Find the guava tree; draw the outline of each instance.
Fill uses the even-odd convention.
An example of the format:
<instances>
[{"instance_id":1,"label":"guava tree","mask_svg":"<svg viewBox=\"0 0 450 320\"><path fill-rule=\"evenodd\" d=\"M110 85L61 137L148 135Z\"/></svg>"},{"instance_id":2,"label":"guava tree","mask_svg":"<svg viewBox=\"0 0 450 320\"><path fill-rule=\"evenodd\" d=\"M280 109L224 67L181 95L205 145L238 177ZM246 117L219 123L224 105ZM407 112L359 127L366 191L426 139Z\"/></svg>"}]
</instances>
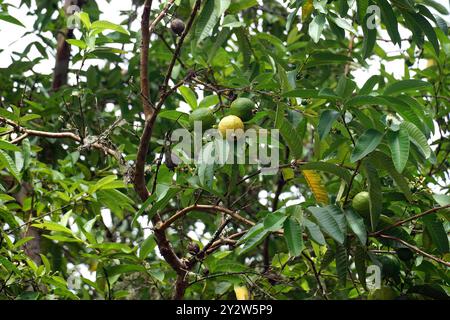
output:
<instances>
[{"instance_id":1,"label":"guava tree","mask_svg":"<svg viewBox=\"0 0 450 320\"><path fill-rule=\"evenodd\" d=\"M122 13L123 21L110 21L95 1L21 1L0 1L0 32L23 32L23 24L11 13L13 5L29 12L36 40L11 56L12 62L0 71L0 299L212 299L447 299L450 292L449 216L449 176L450 46L447 5L431 0L313 0L269 1L245 0L130 0L130 10ZM273 173L265 172L267 164L258 162L224 163L193 161L200 156L210 157L222 146L237 150L251 145L279 157ZM170 134L180 129L200 139L201 148L189 155L178 153ZM262 140L238 137L237 129L279 134L278 138ZM192 133L195 123L220 133L217 139ZM48 71L36 71L37 67L47 64ZM223 138L227 128L235 137Z\"/></svg>"}]
</instances>

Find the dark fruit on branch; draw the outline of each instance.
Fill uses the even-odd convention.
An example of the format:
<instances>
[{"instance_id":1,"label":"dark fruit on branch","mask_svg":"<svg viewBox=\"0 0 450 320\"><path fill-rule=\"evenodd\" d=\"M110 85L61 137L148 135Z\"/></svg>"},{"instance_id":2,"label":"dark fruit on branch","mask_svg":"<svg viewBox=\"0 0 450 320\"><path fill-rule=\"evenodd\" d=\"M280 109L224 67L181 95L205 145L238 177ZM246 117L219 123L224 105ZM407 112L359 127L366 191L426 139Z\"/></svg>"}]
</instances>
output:
<instances>
[{"instance_id":1,"label":"dark fruit on branch","mask_svg":"<svg viewBox=\"0 0 450 320\"><path fill-rule=\"evenodd\" d=\"M183 21L179 19L173 19L171 23L171 29L176 35L180 36L183 32L185 28L185 25Z\"/></svg>"},{"instance_id":2,"label":"dark fruit on branch","mask_svg":"<svg viewBox=\"0 0 450 320\"><path fill-rule=\"evenodd\" d=\"M189 253L192 255L196 255L200 250L199 246L198 245L198 244L192 242L190 243L189 243L187 248Z\"/></svg>"}]
</instances>

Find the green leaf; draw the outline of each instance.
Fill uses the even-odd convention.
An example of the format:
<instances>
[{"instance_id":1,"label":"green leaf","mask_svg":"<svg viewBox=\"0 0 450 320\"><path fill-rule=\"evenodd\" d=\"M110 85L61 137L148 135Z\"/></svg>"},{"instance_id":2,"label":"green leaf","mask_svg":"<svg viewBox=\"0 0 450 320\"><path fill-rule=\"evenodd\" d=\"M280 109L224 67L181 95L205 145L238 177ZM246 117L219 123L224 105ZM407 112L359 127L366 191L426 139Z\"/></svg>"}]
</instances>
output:
<instances>
[{"instance_id":1,"label":"green leaf","mask_svg":"<svg viewBox=\"0 0 450 320\"><path fill-rule=\"evenodd\" d=\"M327 172L335 175L339 177L348 184L350 184L351 176L351 175L348 170L335 164L326 162L309 162L307 163L299 166L303 170L311 170Z\"/></svg>"},{"instance_id":2,"label":"green leaf","mask_svg":"<svg viewBox=\"0 0 450 320\"><path fill-rule=\"evenodd\" d=\"M10 13L4 12L0 12L0 20L2 20L25 28L25 26L17 19L9 14Z\"/></svg>"},{"instance_id":3,"label":"green leaf","mask_svg":"<svg viewBox=\"0 0 450 320\"><path fill-rule=\"evenodd\" d=\"M97 181L95 185L90 187L89 189L89 193L92 194L99 190L103 189L107 189L108 185L114 182L117 178L117 176L115 175L109 175Z\"/></svg>"},{"instance_id":4,"label":"green leaf","mask_svg":"<svg viewBox=\"0 0 450 320\"><path fill-rule=\"evenodd\" d=\"M275 122L275 126L279 131L282 137L286 143L293 155L297 159L301 159L303 156L302 137L299 136L296 131L291 124L284 116L284 105L280 103L278 106L277 111Z\"/></svg>"},{"instance_id":5,"label":"green leaf","mask_svg":"<svg viewBox=\"0 0 450 320\"><path fill-rule=\"evenodd\" d=\"M20 272L18 268L10 261L6 258L0 255L0 267L2 266L9 272L13 272L17 274L20 274Z\"/></svg>"},{"instance_id":6,"label":"green leaf","mask_svg":"<svg viewBox=\"0 0 450 320\"><path fill-rule=\"evenodd\" d=\"M377 3L381 10L381 16L382 20L386 26L387 31L390 37L394 44L399 44L401 43L401 39L400 35L398 31L398 25L395 13L393 12L392 8L387 0L375 0L376 4Z\"/></svg>"},{"instance_id":7,"label":"green leaf","mask_svg":"<svg viewBox=\"0 0 450 320\"><path fill-rule=\"evenodd\" d=\"M338 207L332 205L325 207L308 207L308 209L312 214L315 218L323 230L340 244L343 244L345 239L345 232L343 232L341 224L342 218L345 220L344 216Z\"/></svg>"},{"instance_id":8,"label":"green leaf","mask_svg":"<svg viewBox=\"0 0 450 320\"><path fill-rule=\"evenodd\" d=\"M266 216L263 223L264 223L264 227L267 231L274 232L279 230L283 227L283 223L284 223L287 217L283 212L279 211L274 211L276 212L268 213Z\"/></svg>"},{"instance_id":9,"label":"green leaf","mask_svg":"<svg viewBox=\"0 0 450 320\"><path fill-rule=\"evenodd\" d=\"M372 53L376 43L377 29L375 28L368 28L368 20L370 16L371 18L370 14L367 14L364 18L363 20L362 27L364 37L363 38L363 42L362 55L364 59L366 59L371 56Z\"/></svg>"},{"instance_id":10,"label":"green leaf","mask_svg":"<svg viewBox=\"0 0 450 320\"><path fill-rule=\"evenodd\" d=\"M374 105L387 105L390 103L381 97L372 96L368 95L358 95L348 100L346 103L347 106L353 106Z\"/></svg>"},{"instance_id":11,"label":"green leaf","mask_svg":"<svg viewBox=\"0 0 450 320\"><path fill-rule=\"evenodd\" d=\"M356 213L351 209L350 208L346 210L345 211L345 216L348 224L352 230L357 236L361 242L362 245L366 245L367 239L367 233L364 222L364 219Z\"/></svg>"},{"instance_id":12,"label":"green leaf","mask_svg":"<svg viewBox=\"0 0 450 320\"><path fill-rule=\"evenodd\" d=\"M209 65L215 56L218 50L223 44L227 41L231 34L231 29L229 28L223 28L218 34L214 43L210 50L208 52L208 59L207 61Z\"/></svg>"},{"instance_id":13,"label":"green leaf","mask_svg":"<svg viewBox=\"0 0 450 320\"><path fill-rule=\"evenodd\" d=\"M328 134L335 120L339 117L340 113L338 111L331 109L327 109L329 110L325 110L321 113L317 129L318 131L320 140L324 139Z\"/></svg>"},{"instance_id":14,"label":"green leaf","mask_svg":"<svg viewBox=\"0 0 450 320\"><path fill-rule=\"evenodd\" d=\"M355 268L357 272L359 281L360 281L365 289L367 289L366 286L366 273L367 269L366 264L366 260L367 254L364 246L357 245L355 250L354 257L355 264Z\"/></svg>"},{"instance_id":15,"label":"green leaf","mask_svg":"<svg viewBox=\"0 0 450 320\"><path fill-rule=\"evenodd\" d=\"M129 35L129 32L121 26L108 21L100 20L96 21L91 24L91 29L94 30L94 33L100 33L104 31L105 30L110 30Z\"/></svg>"},{"instance_id":16,"label":"green leaf","mask_svg":"<svg viewBox=\"0 0 450 320\"><path fill-rule=\"evenodd\" d=\"M184 99L187 103L192 109L196 109L198 105L197 104L197 98L195 94L189 87L188 87L183 86L179 87L179 90Z\"/></svg>"},{"instance_id":17,"label":"green leaf","mask_svg":"<svg viewBox=\"0 0 450 320\"><path fill-rule=\"evenodd\" d=\"M350 160L351 162L355 162L363 158L376 149L376 148L382 140L383 134L378 131L374 129L369 129L365 131L357 141L354 149L351 155Z\"/></svg>"},{"instance_id":18,"label":"green leaf","mask_svg":"<svg viewBox=\"0 0 450 320\"><path fill-rule=\"evenodd\" d=\"M366 16L369 0L358 0L356 1L357 7L358 19L360 24L362 25L365 16Z\"/></svg>"},{"instance_id":19,"label":"green leaf","mask_svg":"<svg viewBox=\"0 0 450 320\"><path fill-rule=\"evenodd\" d=\"M151 251L152 252L156 246L156 242L153 235L150 235L144 240L140 248L139 254L139 258L142 259L143 259L147 258Z\"/></svg>"},{"instance_id":20,"label":"green leaf","mask_svg":"<svg viewBox=\"0 0 450 320\"><path fill-rule=\"evenodd\" d=\"M68 39L65 41L71 45L78 47L82 49L86 49L87 47L86 43L84 41L76 39Z\"/></svg>"},{"instance_id":21,"label":"green leaf","mask_svg":"<svg viewBox=\"0 0 450 320\"><path fill-rule=\"evenodd\" d=\"M235 14L252 7L258 5L258 1L256 0L233 0L229 7L228 12L231 14Z\"/></svg>"},{"instance_id":22,"label":"green leaf","mask_svg":"<svg viewBox=\"0 0 450 320\"><path fill-rule=\"evenodd\" d=\"M321 245L326 245L326 242L322 232L319 227L318 225L307 219L304 219L304 224L308 232L312 239L313 240L317 243Z\"/></svg>"},{"instance_id":23,"label":"green leaf","mask_svg":"<svg viewBox=\"0 0 450 320\"><path fill-rule=\"evenodd\" d=\"M15 151L20 152L21 150L20 148L15 145L3 140L0 140L0 149L5 150Z\"/></svg>"},{"instance_id":24,"label":"green leaf","mask_svg":"<svg viewBox=\"0 0 450 320\"><path fill-rule=\"evenodd\" d=\"M147 199L141 206L140 208L134 215L131 225L135 226L137 220L152 203L155 200L156 196L156 192L149 197Z\"/></svg>"},{"instance_id":25,"label":"green leaf","mask_svg":"<svg viewBox=\"0 0 450 320\"><path fill-rule=\"evenodd\" d=\"M290 97L309 98L317 98L318 96L318 90L310 89L296 89L283 93L282 96L285 97Z\"/></svg>"},{"instance_id":26,"label":"green leaf","mask_svg":"<svg viewBox=\"0 0 450 320\"><path fill-rule=\"evenodd\" d=\"M408 80L403 80L395 82L392 84L387 86L384 91L383 95L391 95L398 94L403 92L407 92L419 90L431 89L432 87L431 83L420 80L414 79L410 79Z\"/></svg>"},{"instance_id":27,"label":"green leaf","mask_svg":"<svg viewBox=\"0 0 450 320\"><path fill-rule=\"evenodd\" d=\"M1 150L0 151L0 163L7 168L9 172L13 175L15 179L19 182L21 181L20 173L17 168L13 160L12 159L5 151Z\"/></svg>"},{"instance_id":28,"label":"green leaf","mask_svg":"<svg viewBox=\"0 0 450 320\"><path fill-rule=\"evenodd\" d=\"M370 159L375 163L377 167L382 168L387 171L392 178L395 182L397 186L403 193L409 202L412 202L412 194L408 183L404 176L400 174L395 168L391 159L385 154L381 152L376 151L371 154Z\"/></svg>"},{"instance_id":29,"label":"green leaf","mask_svg":"<svg viewBox=\"0 0 450 320\"><path fill-rule=\"evenodd\" d=\"M400 174L404 169L408 160L409 154L410 141L409 138L408 131L403 128L399 128L401 129L397 131L389 131L386 136L388 141L389 149L390 147L393 162L396 169Z\"/></svg>"},{"instance_id":30,"label":"green leaf","mask_svg":"<svg viewBox=\"0 0 450 320\"><path fill-rule=\"evenodd\" d=\"M195 32L197 39L197 43L201 42L204 38L211 36L213 29L219 20L222 15L227 9L230 5L231 0L207 0L198 18Z\"/></svg>"},{"instance_id":31,"label":"green leaf","mask_svg":"<svg viewBox=\"0 0 450 320\"><path fill-rule=\"evenodd\" d=\"M439 56L440 48L438 40L438 39L435 32L433 28L426 18L421 15L421 14L413 12L409 13L404 12L404 15L411 15L415 20L426 36L427 38L431 43L437 56L438 54Z\"/></svg>"},{"instance_id":32,"label":"green leaf","mask_svg":"<svg viewBox=\"0 0 450 320\"><path fill-rule=\"evenodd\" d=\"M259 223L248 230L246 234L238 241L237 245L239 245L245 242L244 246L239 253L239 255L245 254L251 250L264 240L265 238L269 233L264 227L263 223Z\"/></svg>"},{"instance_id":33,"label":"green leaf","mask_svg":"<svg viewBox=\"0 0 450 320\"><path fill-rule=\"evenodd\" d=\"M57 223L52 221L44 221L46 222L36 224L32 224L32 226L40 229L61 232L73 235L72 231L68 228Z\"/></svg>"},{"instance_id":34,"label":"green leaf","mask_svg":"<svg viewBox=\"0 0 450 320\"><path fill-rule=\"evenodd\" d=\"M131 264L122 264L118 265L106 268L107 270L108 278L113 277L113 276L125 273L140 272L146 272L146 271L145 267L141 265Z\"/></svg>"},{"instance_id":35,"label":"green leaf","mask_svg":"<svg viewBox=\"0 0 450 320\"><path fill-rule=\"evenodd\" d=\"M346 248L342 245L337 245L336 248L336 270L338 277L339 281L344 287L347 279L348 265L348 256Z\"/></svg>"},{"instance_id":36,"label":"green leaf","mask_svg":"<svg viewBox=\"0 0 450 320\"><path fill-rule=\"evenodd\" d=\"M317 15L316 15L309 25L309 29L308 33L313 41L317 44L319 40L321 35L326 21L325 16L326 15L321 14Z\"/></svg>"},{"instance_id":37,"label":"green leaf","mask_svg":"<svg viewBox=\"0 0 450 320\"><path fill-rule=\"evenodd\" d=\"M406 121L405 121L400 124L400 128L401 128L407 131L411 142L412 142L418 147L420 151L424 156L427 160L430 157L431 153L431 149L425 136L414 124Z\"/></svg>"},{"instance_id":38,"label":"green leaf","mask_svg":"<svg viewBox=\"0 0 450 320\"><path fill-rule=\"evenodd\" d=\"M148 220L152 219L155 214L160 210L164 209L173 198L179 193L179 189L177 188L172 188L168 190L166 194L155 203L148 212Z\"/></svg>"},{"instance_id":39,"label":"green leaf","mask_svg":"<svg viewBox=\"0 0 450 320\"><path fill-rule=\"evenodd\" d=\"M198 172L199 181L201 185L209 188L213 188L212 187L214 180L214 155L216 150L215 147L215 142L209 142L202 147L201 152L201 159L199 159Z\"/></svg>"},{"instance_id":40,"label":"green leaf","mask_svg":"<svg viewBox=\"0 0 450 320\"><path fill-rule=\"evenodd\" d=\"M215 105L219 103L219 97L216 95L211 95L204 97L204 99L199 103L198 107L201 108L207 108L211 106Z\"/></svg>"},{"instance_id":41,"label":"green leaf","mask_svg":"<svg viewBox=\"0 0 450 320\"><path fill-rule=\"evenodd\" d=\"M372 231L375 231L381 214L382 208L382 193L380 180L376 168L372 166L370 162L366 160L363 164L363 169L365 174L367 178L369 197L370 219L370 223Z\"/></svg>"},{"instance_id":42,"label":"green leaf","mask_svg":"<svg viewBox=\"0 0 450 320\"><path fill-rule=\"evenodd\" d=\"M302 229L298 220L293 217L289 217L284 223L284 237L291 256L296 257L300 255L304 248L302 232Z\"/></svg>"},{"instance_id":43,"label":"green leaf","mask_svg":"<svg viewBox=\"0 0 450 320\"><path fill-rule=\"evenodd\" d=\"M422 218L424 224L430 235L433 242L438 250L441 254L445 254L449 252L449 242L448 237L442 222L434 215L427 215Z\"/></svg>"},{"instance_id":44,"label":"green leaf","mask_svg":"<svg viewBox=\"0 0 450 320\"><path fill-rule=\"evenodd\" d=\"M378 84L381 78L381 76L377 75L373 75L368 79L360 90L359 93L361 95L367 95L371 93L376 84Z\"/></svg>"}]
</instances>

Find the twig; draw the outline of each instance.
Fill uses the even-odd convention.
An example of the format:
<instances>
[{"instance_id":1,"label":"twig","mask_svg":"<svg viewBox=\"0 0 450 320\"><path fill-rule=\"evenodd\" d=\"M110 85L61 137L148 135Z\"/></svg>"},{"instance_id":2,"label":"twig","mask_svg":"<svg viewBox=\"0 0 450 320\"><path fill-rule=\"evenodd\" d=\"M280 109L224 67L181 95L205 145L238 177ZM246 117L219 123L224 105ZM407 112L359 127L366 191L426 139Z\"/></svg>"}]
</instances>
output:
<instances>
[{"instance_id":1,"label":"twig","mask_svg":"<svg viewBox=\"0 0 450 320\"><path fill-rule=\"evenodd\" d=\"M422 217L436 212L440 210L445 209L450 207L450 205L447 205L439 207L433 208L419 214L415 215L403 220L401 220L393 224L373 233L369 234L371 236L375 236L375 237L389 230L402 225L410 221L418 219Z\"/></svg>"},{"instance_id":2,"label":"twig","mask_svg":"<svg viewBox=\"0 0 450 320\"><path fill-rule=\"evenodd\" d=\"M163 231L169 227L172 223L181 218L188 213L192 211L198 211L209 212L213 213L222 212L230 216L234 219L242 223L247 225L254 226L255 224L254 222L247 219L238 214L238 213L227 208L215 205L192 205L181 210L177 212L168 219L162 223L156 226L156 229Z\"/></svg>"},{"instance_id":3,"label":"twig","mask_svg":"<svg viewBox=\"0 0 450 320\"><path fill-rule=\"evenodd\" d=\"M319 273L318 273L313 260L305 253L303 251L302 254L309 262L313 271L315 277L318 284L319 289L321 292L324 299L328 300L328 298L326 294L326 292L321 282Z\"/></svg>"},{"instance_id":4,"label":"twig","mask_svg":"<svg viewBox=\"0 0 450 320\"><path fill-rule=\"evenodd\" d=\"M52 138L67 138L81 143L82 139L77 135L71 132L51 132L35 130L25 128L10 120L5 118L0 117L0 120L4 121L8 124L12 126L18 132L22 133L22 135L15 139L10 142L14 144L18 143L24 139L28 136L34 136ZM110 155L114 157L119 161L121 161L121 156L119 152L108 147L100 143L93 143L89 145L95 148L99 149Z\"/></svg>"},{"instance_id":5,"label":"twig","mask_svg":"<svg viewBox=\"0 0 450 320\"><path fill-rule=\"evenodd\" d=\"M393 240L400 243L414 251L419 254L430 259L435 261L448 267L450 267L450 262L447 262L426 252L425 252L413 245L403 240L396 237L382 234L380 234L376 236L378 237Z\"/></svg>"}]
</instances>

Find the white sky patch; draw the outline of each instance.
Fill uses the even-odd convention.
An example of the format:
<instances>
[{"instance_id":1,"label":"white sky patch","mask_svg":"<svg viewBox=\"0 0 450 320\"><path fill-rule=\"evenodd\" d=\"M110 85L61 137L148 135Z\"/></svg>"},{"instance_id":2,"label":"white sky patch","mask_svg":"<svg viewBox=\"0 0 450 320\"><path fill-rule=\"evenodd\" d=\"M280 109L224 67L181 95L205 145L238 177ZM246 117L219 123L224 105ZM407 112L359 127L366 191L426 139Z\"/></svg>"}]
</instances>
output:
<instances>
[{"instance_id":1,"label":"white sky patch","mask_svg":"<svg viewBox=\"0 0 450 320\"><path fill-rule=\"evenodd\" d=\"M112 218L110 209L106 208L102 208L101 211L101 216L104 223L106 227L111 228L113 226L112 222Z\"/></svg>"}]
</instances>

